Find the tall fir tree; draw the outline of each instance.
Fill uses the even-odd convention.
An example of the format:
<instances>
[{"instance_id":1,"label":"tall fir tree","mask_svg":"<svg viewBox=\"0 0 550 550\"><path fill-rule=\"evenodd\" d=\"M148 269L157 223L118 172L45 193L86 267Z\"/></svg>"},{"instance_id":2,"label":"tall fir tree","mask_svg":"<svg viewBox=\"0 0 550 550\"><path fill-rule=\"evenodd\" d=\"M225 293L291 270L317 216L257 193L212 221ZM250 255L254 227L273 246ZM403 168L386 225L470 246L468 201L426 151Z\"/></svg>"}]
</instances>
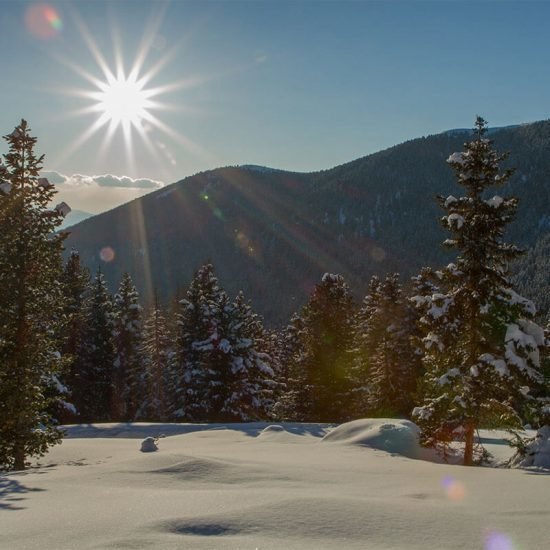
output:
<instances>
[{"instance_id":1,"label":"tall fir tree","mask_svg":"<svg viewBox=\"0 0 550 550\"><path fill-rule=\"evenodd\" d=\"M284 328L279 336L278 381L276 401L272 411L274 419L288 421L303 421L308 417L309 405L312 400L310 394L312 388L307 381L307 370L301 366L304 351L301 341L302 332L304 328L303 318L296 312L292 317L289 324Z\"/></svg>"},{"instance_id":2,"label":"tall fir tree","mask_svg":"<svg viewBox=\"0 0 550 550\"><path fill-rule=\"evenodd\" d=\"M49 411L57 400L56 387L62 367L62 360L56 337L59 333L58 325L63 319L60 279L63 236L56 232L68 207L63 202L51 211L49 206L56 192L46 179L38 177L42 166L43 156L37 157L34 150L37 139L31 135L27 122L23 119L12 133L4 137L10 149L4 156L5 164L0 163L0 469L24 469L28 457L44 455L48 447L59 442L62 435Z\"/></svg>"},{"instance_id":3,"label":"tall fir tree","mask_svg":"<svg viewBox=\"0 0 550 550\"><path fill-rule=\"evenodd\" d=\"M219 406L214 409L213 413L219 420L244 422L255 420L266 419L272 406L276 383L275 384L274 359L269 354L269 340L260 318L246 301L241 291L232 303L223 303L220 309L221 319L217 345L221 355L219 365L222 384L218 386Z\"/></svg>"},{"instance_id":4,"label":"tall fir tree","mask_svg":"<svg viewBox=\"0 0 550 550\"><path fill-rule=\"evenodd\" d=\"M83 338L82 359L78 383L73 389L73 399L81 421L86 422L111 420L113 373L114 354L113 333L113 309L112 300L103 275L99 269L91 284L85 317L86 321L86 327Z\"/></svg>"},{"instance_id":5,"label":"tall fir tree","mask_svg":"<svg viewBox=\"0 0 550 550\"><path fill-rule=\"evenodd\" d=\"M464 197L438 197L439 203L446 212L442 219L443 226L453 234L444 244L459 253L456 262L436 273L437 285L442 291L414 297L423 312L421 323L424 330L426 375L423 384L425 392L422 406L415 408L413 416L421 427L424 442L444 447L459 434L464 438L464 465L472 465L474 458L474 434L479 427L498 421L501 425L513 428L521 426L521 408L537 404L530 392L542 383L539 352L544 343L543 331L531 320L535 312L533 304L513 291L508 275L508 263L520 254L518 248L502 241L506 226L513 218L517 208L517 199L488 195L488 188L504 184L512 174L511 170L500 171L499 164L506 156L497 154L486 134L486 122L479 116L476 121L473 140L465 144L465 151L451 155L447 161L455 171L458 184L467 191Z\"/></svg>"},{"instance_id":6,"label":"tall fir tree","mask_svg":"<svg viewBox=\"0 0 550 550\"><path fill-rule=\"evenodd\" d=\"M66 323L61 337L62 341L62 352L69 362L62 380L63 385L68 387L69 393L60 410L60 419L64 424L76 421L78 417L78 412L74 405L72 396L74 388L78 387L82 365L82 355L86 322L86 300L90 282L90 275L88 269L82 266L80 256L76 250L72 250L65 264L61 279L63 298L63 306Z\"/></svg>"},{"instance_id":7,"label":"tall fir tree","mask_svg":"<svg viewBox=\"0 0 550 550\"><path fill-rule=\"evenodd\" d=\"M179 309L176 315L176 334L175 349L170 368L169 402L170 415L175 419L183 419L194 421L204 421L210 416L212 404L211 386L212 378L216 373L213 369L215 351L213 344L207 345L209 340L217 338L220 317L219 313L220 305L226 299L225 292L220 289L211 264L205 264L195 274L186 293L186 297L179 302Z\"/></svg>"},{"instance_id":8,"label":"tall fir tree","mask_svg":"<svg viewBox=\"0 0 550 550\"><path fill-rule=\"evenodd\" d=\"M155 295L154 305L145 319L143 329L142 354L144 369L145 397L138 410L138 418L153 421L166 421L168 417L168 391L170 359L172 355L172 342L166 320Z\"/></svg>"},{"instance_id":9,"label":"tall fir tree","mask_svg":"<svg viewBox=\"0 0 550 550\"><path fill-rule=\"evenodd\" d=\"M113 305L113 339L115 355L113 370L113 395L111 411L111 418L116 420L133 421L145 396L145 378L142 357L142 324L141 313L142 309L139 303L139 295L129 274L125 273L121 281L118 291L115 295Z\"/></svg>"},{"instance_id":10,"label":"tall fir tree","mask_svg":"<svg viewBox=\"0 0 550 550\"><path fill-rule=\"evenodd\" d=\"M420 373L420 360L415 351L413 339L414 333L414 320L411 306L404 296L399 279L399 275L395 273L387 276L383 282L373 277L369 286L369 293L365 299L356 328L356 336L360 343L359 359L367 362L367 369L360 369L361 374L366 370L367 376L366 386L368 390L364 398L364 403L369 415L386 416L406 416L411 413L413 395L416 388L416 380Z\"/></svg>"},{"instance_id":11,"label":"tall fir tree","mask_svg":"<svg viewBox=\"0 0 550 550\"><path fill-rule=\"evenodd\" d=\"M268 411L272 405L274 387L272 359L267 352L269 347L261 321L246 302L240 293L233 303L220 287L211 264L206 264L200 268L191 282L186 298L180 302L180 312L177 317L178 329L172 372L174 404L172 408L176 417L197 421L245 421L267 417Z\"/></svg>"},{"instance_id":12,"label":"tall fir tree","mask_svg":"<svg viewBox=\"0 0 550 550\"><path fill-rule=\"evenodd\" d=\"M301 320L296 325L298 340L292 360L293 364L291 375L287 381L293 400L298 407L296 411L296 419L318 422L341 422L349 419L352 413L352 407L349 393L351 388L353 321L355 310L355 304L348 287L342 276L327 273L315 288L309 300L300 313Z\"/></svg>"}]
</instances>

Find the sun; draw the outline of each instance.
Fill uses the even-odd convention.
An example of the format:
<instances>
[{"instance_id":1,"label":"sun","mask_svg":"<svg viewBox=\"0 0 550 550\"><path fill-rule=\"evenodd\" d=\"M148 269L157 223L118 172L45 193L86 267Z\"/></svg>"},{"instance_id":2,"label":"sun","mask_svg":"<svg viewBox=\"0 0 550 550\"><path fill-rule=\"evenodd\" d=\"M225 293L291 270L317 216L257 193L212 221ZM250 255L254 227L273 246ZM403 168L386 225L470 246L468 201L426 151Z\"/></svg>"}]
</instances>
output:
<instances>
[{"instance_id":1,"label":"sun","mask_svg":"<svg viewBox=\"0 0 550 550\"><path fill-rule=\"evenodd\" d=\"M100 91L92 93L92 98L97 101L96 110L101 114L101 118L111 123L114 127L132 125L138 128L144 119L149 119L151 115L147 109L154 108L154 103L149 99L151 96L151 91L144 89L143 82L137 81L132 77L125 77L122 73L117 77L110 76L107 81L98 83Z\"/></svg>"},{"instance_id":2,"label":"sun","mask_svg":"<svg viewBox=\"0 0 550 550\"><path fill-rule=\"evenodd\" d=\"M56 55L57 60L88 82L88 88L64 88L59 92L87 101L87 106L66 113L67 116L95 115L95 120L66 147L57 162L62 162L102 130L106 131L97 150L98 159L103 158L116 136L122 137L127 164L132 168L135 164L134 136L138 137L151 159L155 159L159 166L163 169L167 161L173 165L177 164L174 157L159 135L163 134L195 156L205 157L206 151L190 138L174 128L160 117L159 111L193 112L193 108L179 98L175 105L161 100L161 96L203 84L205 77L191 75L163 84L152 85L158 74L178 53L180 46L179 42L164 52L152 63L147 63L147 59L152 50L168 4L157 11L146 26L140 43L135 51L133 63L126 65L122 54L123 50L118 26L114 22L112 28L113 56L109 62L82 18L77 11L72 12L73 20L96 65L89 70L84 68L81 61L76 62L62 55Z\"/></svg>"}]
</instances>

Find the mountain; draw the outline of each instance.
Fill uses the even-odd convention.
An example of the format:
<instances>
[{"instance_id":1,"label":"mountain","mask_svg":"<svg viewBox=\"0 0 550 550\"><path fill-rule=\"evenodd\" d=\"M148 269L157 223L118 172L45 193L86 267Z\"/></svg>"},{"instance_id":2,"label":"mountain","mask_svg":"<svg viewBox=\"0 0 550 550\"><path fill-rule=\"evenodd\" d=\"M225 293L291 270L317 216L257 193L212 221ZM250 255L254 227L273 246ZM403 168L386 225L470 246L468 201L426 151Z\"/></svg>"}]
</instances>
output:
<instances>
[{"instance_id":1,"label":"mountain","mask_svg":"<svg viewBox=\"0 0 550 550\"><path fill-rule=\"evenodd\" d=\"M342 273L359 298L372 274L398 270L405 276L413 275L424 265L438 266L452 257L440 246L446 235L437 221L442 214L433 197L438 193L444 195L461 193L446 160L451 153L461 150L468 133L447 132L413 140L325 171L310 173L296 173L252 165L221 168L197 174L72 227L66 248L77 247L86 264L94 271L99 264L114 289L125 271L129 271L145 297L150 299L155 291L166 301L186 288L195 269L209 259L213 262L222 285L232 294L241 289L270 324L283 323L303 303L324 272ZM510 227L509 238L527 248L533 247L550 229L550 121L495 130L492 135L498 150L511 152L507 165L516 167L515 175L498 194L519 196L521 200L517 219Z\"/></svg>"},{"instance_id":2,"label":"mountain","mask_svg":"<svg viewBox=\"0 0 550 550\"><path fill-rule=\"evenodd\" d=\"M78 223L93 216L94 214L85 211L79 210L72 210L66 217L59 229L64 229L77 224Z\"/></svg>"}]
</instances>

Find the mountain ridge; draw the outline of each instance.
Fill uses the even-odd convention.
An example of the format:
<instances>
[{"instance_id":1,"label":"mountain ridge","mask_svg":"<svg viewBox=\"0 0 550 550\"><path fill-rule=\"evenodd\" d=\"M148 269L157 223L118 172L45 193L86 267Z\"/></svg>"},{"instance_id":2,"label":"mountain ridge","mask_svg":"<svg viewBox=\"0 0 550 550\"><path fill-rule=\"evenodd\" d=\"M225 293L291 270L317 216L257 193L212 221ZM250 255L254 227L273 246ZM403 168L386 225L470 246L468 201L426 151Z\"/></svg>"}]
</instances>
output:
<instances>
[{"instance_id":1,"label":"mountain ridge","mask_svg":"<svg viewBox=\"0 0 550 550\"><path fill-rule=\"evenodd\" d=\"M165 301L184 290L196 268L207 260L214 263L222 284L233 294L240 288L272 325L284 322L305 300L324 272L341 272L360 298L371 275L398 270L406 277L417 272L424 265L439 265L452 257L439 246L445 235L437 221L441 214L433 198L436 193L447 194L460 192L445 161L451 153L462 149L464 134L441 133L408 141L326 170L302 173L249 165L218 168L198 173L73 226L66 245L79 249L85 264L94 270L100 264L114 290L123 271L129 271L147 300L157 291ZM544 153L550 145L550 121L503 128L493 133L497 149L512 151L507 163L518 167L515 176L499 194L520 194L520 211L509 233L513 240L528 248L534 246L538 238L550 231L550 182L545 177L550 171L550 161ZM100 258L100 251L107 246L115 252L114 260L104 263Z\"/></svg>"}]
</instances>

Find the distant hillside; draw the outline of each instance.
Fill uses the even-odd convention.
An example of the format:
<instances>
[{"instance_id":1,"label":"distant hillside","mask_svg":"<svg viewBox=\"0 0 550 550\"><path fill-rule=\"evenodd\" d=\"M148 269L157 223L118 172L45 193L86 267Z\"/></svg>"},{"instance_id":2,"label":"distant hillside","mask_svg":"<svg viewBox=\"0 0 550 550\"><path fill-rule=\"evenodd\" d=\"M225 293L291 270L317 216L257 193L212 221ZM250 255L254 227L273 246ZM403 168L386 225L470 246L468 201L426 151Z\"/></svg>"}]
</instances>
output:
<instances>
[{"instance_id":1,"label":"distant hillside","mask_svg":"<svg viewBox=\"0 0 550 550\"><path fill-rule=\"evenodd\" d=\"M72 210L66 217L59 229L64 229L77 224L78 223L93 216L94 214L85 211L79 210Z\"/></svg>"},{"instance_id":2,"label":"distant hillside","mask_svg":"<svg viewBox=\"0 0 550 550\"><path fill-rule=\"evenodd\" d=\"M129 271L146 298L156 289L165 301L186 287L194 269L209 259L213 262L222 284L232 294L242 288L257 310L271 323L282 323L304 302L312 288L326 271L342 273L360 297L365 290L368 279L372 274L396 270L408 277L425 265L439 266L450 258L440 245L445 234L437 221L442 214L433 198L437 194L459 194L452 171L445 161L452 152L461 150L467 135L461 132L449 132L414 140L325 171L314 173L294 173L256 166L222 168L198 174L80 223L71 229L68 247L76 247L89 267L95 270L99 262L114 289L124 271ZM517 167L515 175L499 194L515 194L521 198L518 219L511 226L509 238L528 248L550 231L550 121L500 129L491 135L498 149L512 151L507 164ZM113 249L116 257L107 263L100 260L100 252L105 246Z\"/></svg>"}]
</instances>

